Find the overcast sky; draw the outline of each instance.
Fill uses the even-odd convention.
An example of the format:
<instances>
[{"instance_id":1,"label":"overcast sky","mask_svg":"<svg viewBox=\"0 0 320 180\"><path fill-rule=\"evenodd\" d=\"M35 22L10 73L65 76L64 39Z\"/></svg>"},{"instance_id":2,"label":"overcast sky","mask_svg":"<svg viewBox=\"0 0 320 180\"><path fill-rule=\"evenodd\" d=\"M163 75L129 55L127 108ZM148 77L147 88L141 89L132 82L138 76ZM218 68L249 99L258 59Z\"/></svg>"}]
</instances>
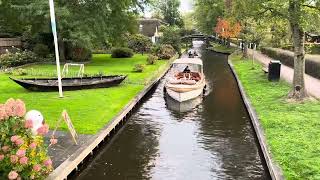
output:
<instances>
[{"instance_id":1,"label":"overcast sky","mask_svg":"<svg viewBox=\"0 0 320 180\"><path fill-rule=\"evenodd\" d=\"M181 2L180 11L183 12L191 11L192 9L193 0L180 0Z\"/></svg>"},{"instance_id":2,"label":"overcast sky","mask_svg":"<svg viewBox=\"0 0 320 180\"><path fill-rule=\"evenodd\" d=\"M179 9L182 13L191 11L193 8L192 3L193 5L193 0L180 0L181 2L180 8ZM152 13L153 12L146 10L148 11L146 11L144 16L147 17L151 17Z\"/></svg>"}]
</instances>

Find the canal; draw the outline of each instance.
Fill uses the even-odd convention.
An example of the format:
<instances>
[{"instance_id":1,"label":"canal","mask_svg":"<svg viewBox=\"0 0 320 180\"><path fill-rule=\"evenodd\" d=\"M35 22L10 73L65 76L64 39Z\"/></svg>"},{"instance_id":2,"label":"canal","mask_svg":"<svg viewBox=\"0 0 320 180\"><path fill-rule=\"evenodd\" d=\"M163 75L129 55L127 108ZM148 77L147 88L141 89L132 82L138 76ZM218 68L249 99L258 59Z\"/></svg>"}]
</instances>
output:
<instances>
[{"instance_id":1,"label":"canal","mask_svg":"<svg viewBox=\"0 0 320 180\"><path fill-rule=\"evenodd\" d=\"M179 104L166 96L163 90L165 78L161 81L156 89L130 118L127 123L108 145L95 156L87 165L85 169L71 179L87 180L98 179L123 180L129 179L182 180L233 179L270 179L253 131L248 114L243 103L235 80L229 68L226 55L202 50L202 57L204 65L204 70L208 83L209 89L205 96L183 104Z\"/></svg>"}]
</instances>

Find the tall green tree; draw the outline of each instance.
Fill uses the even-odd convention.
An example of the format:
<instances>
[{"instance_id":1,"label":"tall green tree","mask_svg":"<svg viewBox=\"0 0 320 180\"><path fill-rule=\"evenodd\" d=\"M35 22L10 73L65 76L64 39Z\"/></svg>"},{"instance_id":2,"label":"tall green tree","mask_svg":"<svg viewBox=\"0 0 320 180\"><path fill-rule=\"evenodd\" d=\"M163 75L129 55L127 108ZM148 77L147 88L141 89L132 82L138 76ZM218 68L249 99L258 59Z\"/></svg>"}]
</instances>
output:
<instances>
[{"instance_id":1,"label":"tall green tree","mask_svg":"<svg viewBox=\"0 0 320 180\"><path fill-rule=\"evenodd\" d=\"M242 15L238 13L239 17L245 15L245 18L252 17L256 19L272 20L274 21L279 20L286 20L289 24L292 36L292 40L294 49L294 70L293 85L292 90L289 94L289 97L298 100L303 100L307 96L305 88L304 73L305 75L305 52L304 48L305 38L305 32L313 27L313 23L319 21L320 17L320 0L242 0L241 2L237 2L238 4L242 4L242 8L237 8L234 10L243 12Z\"/></svg>"},{"instance_id":2,"label":"tall green tree","mask_svg":"<svg viewBox=\"0 0 320 180\"><path fill-rule=\"evenodd\" d=\"M148 0L109 0L105 1L101 0L91 0L87 1L75 0L55 0L55 6L57 21L57 25L60 41L67 40L78 41L91 47L98 43L109 42L116 45L124 39L123 35L128 32L132 32L136 30L136 22L137 16L143 9ZM50 22L48 2L47 0L27 0L23 1L15 0L0 0L0 11L1 31L7 32L14 31L21 34L27 31L31 34L35 34L43 32L50 32Z\"/></svg>"},{"instance_id":3,"label":"tall green tree","mask_svg":"<svg viewBox=\"0 0 320 180\"><path fill-rule=\"evenodd\" d=\"M223 17L225 10L225 4L224 0L196 0L194 5L195 5L194 19L195 19L198 30L203 33L208 34L213 34L214 32L214 27L216 26L218 18Z\"/></svg>"},{"instance_id":4,"label":"tall green tree","mask_svg":"<svg viewBox=\"0 0 320 180\"><path fill-rule=\"evenodd\" d=\"M162 15L164 21L170 25L175 26L183 27L184 23L183 22L182 17L179 11L180 4L180 0L154 0L153 3L154 10L158 12Z\"/></svg>"}]
</instances>

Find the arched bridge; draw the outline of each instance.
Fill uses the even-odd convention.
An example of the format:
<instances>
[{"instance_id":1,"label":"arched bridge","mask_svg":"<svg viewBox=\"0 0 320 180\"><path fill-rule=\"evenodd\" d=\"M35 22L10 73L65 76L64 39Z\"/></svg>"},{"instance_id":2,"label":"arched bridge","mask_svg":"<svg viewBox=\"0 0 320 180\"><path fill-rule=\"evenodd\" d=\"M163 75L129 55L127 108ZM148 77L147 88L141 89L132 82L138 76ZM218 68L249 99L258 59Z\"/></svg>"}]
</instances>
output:
<instances>
[{"instance_id":1,"label":"arched bridge","mask_svg":"<svg viewBox=\"0 0 320 180\"><path fill-rule=\"evenodd\" d=\"M216 37L212 35L195 34L194 34L190 35L188 35L181 38L181 40L188 41L186 40L200 39L198 40L208 41L212 41L216 40Z\"/></svg>"}]
</instances>

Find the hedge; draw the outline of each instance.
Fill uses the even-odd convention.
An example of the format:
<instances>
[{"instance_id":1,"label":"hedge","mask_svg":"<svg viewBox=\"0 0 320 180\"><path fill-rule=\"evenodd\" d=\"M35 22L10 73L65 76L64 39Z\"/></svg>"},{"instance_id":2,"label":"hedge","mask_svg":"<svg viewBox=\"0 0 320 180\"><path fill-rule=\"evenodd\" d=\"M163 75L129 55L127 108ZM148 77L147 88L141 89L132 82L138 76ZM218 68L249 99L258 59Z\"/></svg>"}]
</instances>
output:
<instances>
[{"instance_id":1,"label":"hedge","mask_svg":"<svg viewBox=\"0 0 320 180\"><path fill-rule=\"evenodd\" d=\"M276 48L262 47L261 50L262 53L274 59L279 60L280 60L282 64L286 65L293 68L294 66L294 53L291 51L280 49ZM308 74L316 78L320 79L320 55L306 55L305 66L306 74Z\"/></svg>"}]
</instances>

